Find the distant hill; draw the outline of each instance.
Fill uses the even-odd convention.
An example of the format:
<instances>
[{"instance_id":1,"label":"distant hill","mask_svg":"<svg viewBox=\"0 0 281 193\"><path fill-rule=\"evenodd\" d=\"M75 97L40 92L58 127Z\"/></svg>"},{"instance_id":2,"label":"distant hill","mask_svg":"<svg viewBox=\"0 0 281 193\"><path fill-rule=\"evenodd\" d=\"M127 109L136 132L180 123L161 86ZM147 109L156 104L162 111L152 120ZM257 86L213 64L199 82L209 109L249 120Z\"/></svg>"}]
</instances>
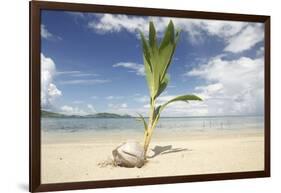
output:
<instances>
[{"instance_id":1,"label":"distant hill","mask_svg":"<svg viewBox=\"0 0 281 193\"><path fill-rule=\"evenodd\" d=\"M42 110L41 111L41 116L44 117L65 117L65 115L61 114L48 111Z\"/></svg>"},{"instance_id":2,"label":"distant hill","mask_svg":"<svg viewBox=\"0 0 281 193\"><path fill-rule=\"evenodd\" d=\"M41 111L41 117L45 117L58 118L131 118L131 116L129 115L122 115L111 113L100 113L87 115L81 116L83 115L69 115L58 113L42 110Z\"/></svg>"},{"instance_id":3,"label":"distant hill","mask_svg":"<svg viewBox=\"0 0 281 193\"><path fill-rule=\"evenodd\" d=\"M96 113L98 114L88 115L84 116L84 117L99 118L129 118L132 116L128 115L122 115L111 113Z\"/></svg>"}]
</instances>

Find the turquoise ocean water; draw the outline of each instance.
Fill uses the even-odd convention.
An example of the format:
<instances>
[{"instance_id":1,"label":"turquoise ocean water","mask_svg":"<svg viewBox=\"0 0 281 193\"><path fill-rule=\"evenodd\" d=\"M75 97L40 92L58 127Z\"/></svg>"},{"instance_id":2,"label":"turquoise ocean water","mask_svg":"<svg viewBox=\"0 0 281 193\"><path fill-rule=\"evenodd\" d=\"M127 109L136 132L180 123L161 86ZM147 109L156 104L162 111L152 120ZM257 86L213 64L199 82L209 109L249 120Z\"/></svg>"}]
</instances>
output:
<instances>
[{"instance_id":1,"label":"turquoise ocean water","mask_svg":"<svg viewBox=\"0 0 281 193\"><path fill-rule=\"evenodd\" d=\"M161 118L158 124L157 129L159 131L179 131L177 132L186 131L198 131L202 132L206 131L231 131L264 129L264 116L228 116L226 117L195 117ZM76 132L108 132L112 133L129 132L138 132L143 133L143 127L142 123L135 118L41 118L41 127L43 132L75 133Z\"/></svg>"}]
</instances>

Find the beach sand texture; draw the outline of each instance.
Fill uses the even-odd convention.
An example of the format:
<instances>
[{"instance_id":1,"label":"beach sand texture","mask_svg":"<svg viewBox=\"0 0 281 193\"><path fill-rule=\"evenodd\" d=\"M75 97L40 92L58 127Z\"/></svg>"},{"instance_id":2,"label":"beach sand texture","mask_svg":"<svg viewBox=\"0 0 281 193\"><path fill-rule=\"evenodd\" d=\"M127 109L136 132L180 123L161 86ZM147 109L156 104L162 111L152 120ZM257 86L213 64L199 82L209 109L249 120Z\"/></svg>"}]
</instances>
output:
<instances>
[{"instance_id":1,"label":"beach sand texture","mask_svg":"<svg viewBox=\"0 0 281 193\"><path fill-rule=\"evenodd\" d=\"M264 136L262 131L235 133L227 132L229 133L192 134L185 133L160 135L154 137L150 145L148 163L141 168L129 168L115 167L109 164L112 157L111 151L121 143L125 141L125 136L120 136L116 135L112 136L106 134L93 137L89 135L64 137L60 136L43 139L41 158L42 162L41 171L42 171L41 178L42 183L50 183L73 182L118 179L135 178L168 176L217 173L251 171L259 171L264 169ZM141 137L127 135L127 139L132 139L141 140Z\"/></svg>"}]
</instances>

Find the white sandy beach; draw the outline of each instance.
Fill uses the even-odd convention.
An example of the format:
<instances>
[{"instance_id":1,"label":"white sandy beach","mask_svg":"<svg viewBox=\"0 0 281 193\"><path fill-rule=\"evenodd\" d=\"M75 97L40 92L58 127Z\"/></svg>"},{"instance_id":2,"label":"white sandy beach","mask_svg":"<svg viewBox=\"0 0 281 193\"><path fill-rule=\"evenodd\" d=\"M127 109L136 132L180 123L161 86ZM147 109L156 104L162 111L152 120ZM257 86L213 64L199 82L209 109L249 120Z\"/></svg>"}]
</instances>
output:
<instances>
[{"instance_id":1,"label":"white sandy beach","mask_svg":"<svg viewBox=\"0 0 281 193\"><path fill-rule=\"evenodd\" d=\"M190 134L186 133L157 135L152 140L150 148L148 163L141 168L129 168L115 167L107 164L112 158L111 152L115 147L126 139L125 137L138 140L141 136L128 135L124 136L119 136L103 135L92 137L88 135L77 137L70 136L66 137L59 136L53 137L43 138L42 151L42 175L41 177L42 183L51 183L116 179L135 178L164 176L202 174L230 172L251 171L264 170L264 139L262 131L246 131L242 133L229 132L225 133Z\"/></svg>"}]
</instances>

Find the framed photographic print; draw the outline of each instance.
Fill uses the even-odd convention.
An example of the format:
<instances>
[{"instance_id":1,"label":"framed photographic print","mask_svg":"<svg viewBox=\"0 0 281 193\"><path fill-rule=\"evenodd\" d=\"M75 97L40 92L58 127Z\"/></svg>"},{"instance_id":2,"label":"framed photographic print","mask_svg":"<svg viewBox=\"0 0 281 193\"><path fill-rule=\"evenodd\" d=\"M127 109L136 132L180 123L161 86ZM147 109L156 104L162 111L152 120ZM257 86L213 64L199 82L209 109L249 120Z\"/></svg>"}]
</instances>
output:
<instances>
[{"instance_id":1,"label":"framed photographic print","mask_svg":"<svg viewBox=\"0 0 281 193\"><path fill-rule=\"evenodd\" d=\"M268 16L176 10L111 6L35 1L30 3L30 192L156 184L246 178L270 177L270 17Z\"/></svg>"}]
</instances>

